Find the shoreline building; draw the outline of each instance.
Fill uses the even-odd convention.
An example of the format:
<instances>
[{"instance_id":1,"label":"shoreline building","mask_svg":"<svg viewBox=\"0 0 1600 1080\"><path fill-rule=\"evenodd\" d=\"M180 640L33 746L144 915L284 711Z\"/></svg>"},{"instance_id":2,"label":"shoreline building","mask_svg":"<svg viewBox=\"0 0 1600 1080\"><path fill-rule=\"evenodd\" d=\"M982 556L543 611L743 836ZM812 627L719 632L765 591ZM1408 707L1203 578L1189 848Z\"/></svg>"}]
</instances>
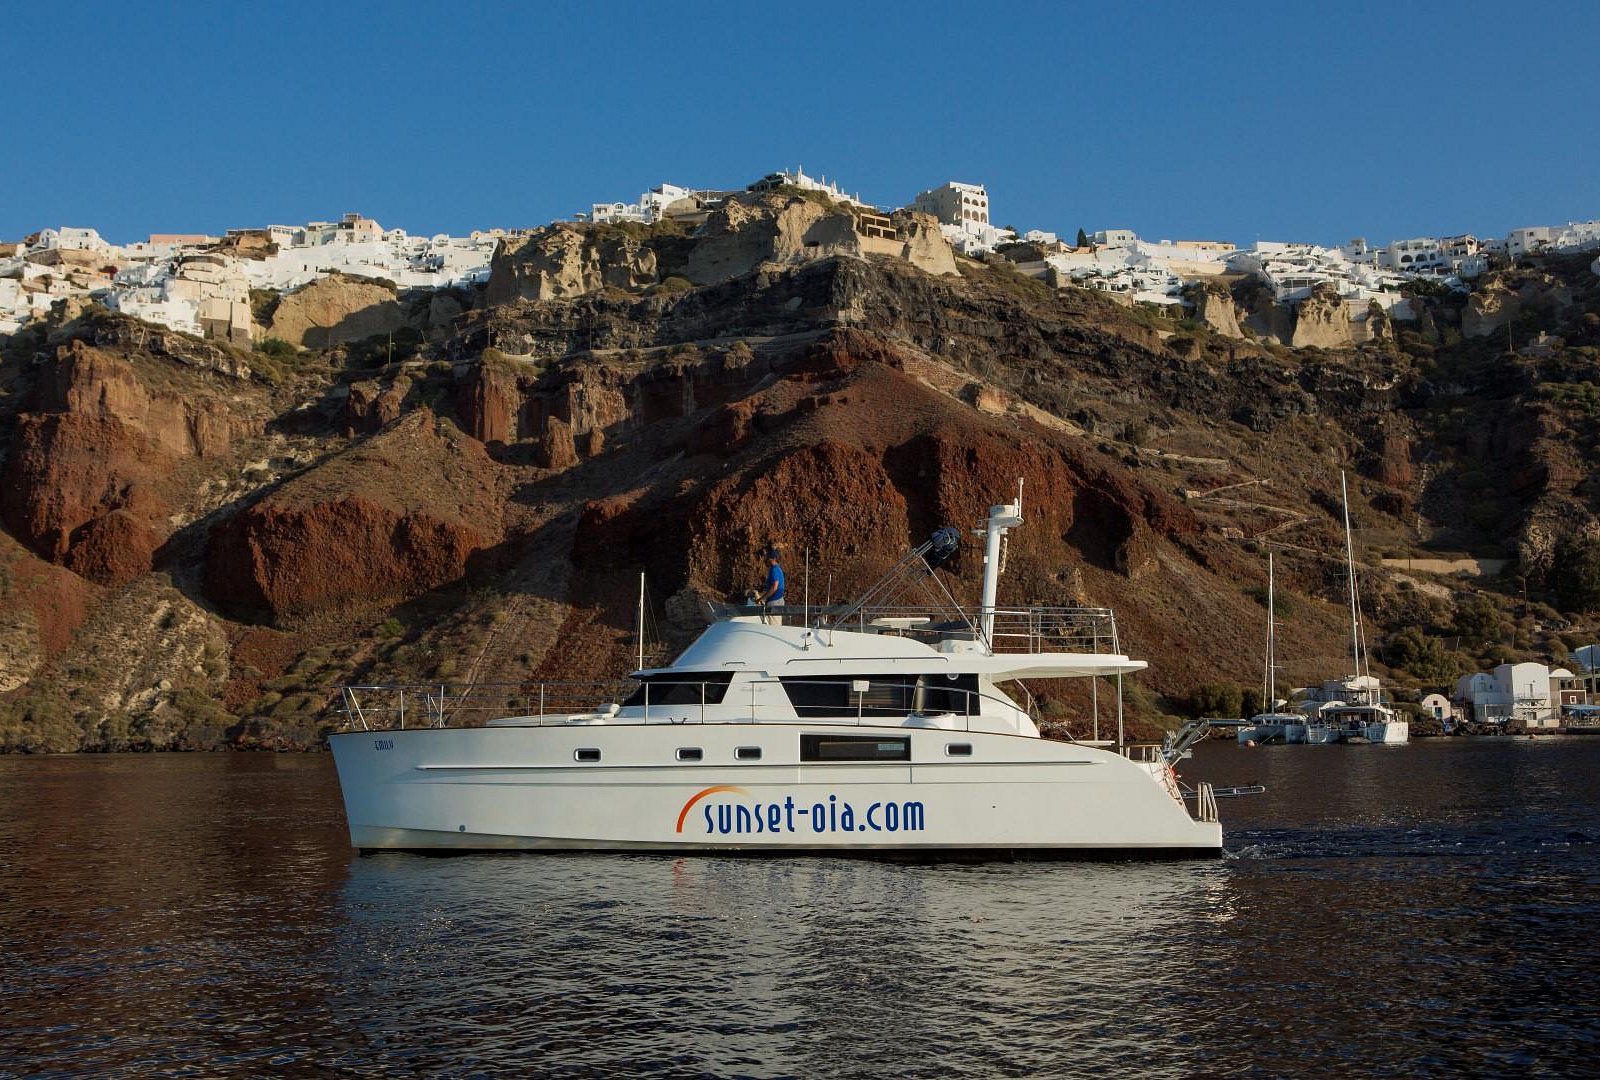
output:
<instances>
[{"instance_id":1,"label":"shoreline building","mask_svg":"<svg viewBox=\"0 0 1600 1080\"><path fill-rule=\"evenodd\" d=\"M1532 661L1498 665L1492 672L1467 675L1458 680L1453 698L1463 717L1479 724L1503 727L1509 730L1534 730L1560 727L1560 713L1552 702L1559 683L1573 678L1572 673L1564 669L1551 670L1547 665Z\"/></svg>"}]
</instances>

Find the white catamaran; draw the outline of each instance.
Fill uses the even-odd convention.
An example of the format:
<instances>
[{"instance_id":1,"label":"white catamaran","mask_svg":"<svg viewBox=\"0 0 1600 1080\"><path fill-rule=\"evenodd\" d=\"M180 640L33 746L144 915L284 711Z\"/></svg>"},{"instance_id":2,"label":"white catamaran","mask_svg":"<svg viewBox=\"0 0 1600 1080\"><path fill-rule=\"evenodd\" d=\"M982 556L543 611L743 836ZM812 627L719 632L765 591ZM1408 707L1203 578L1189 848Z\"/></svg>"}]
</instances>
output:
<instances>
[{"instance_id":1,"label":"white catamaran","mask_svg":"<svg viewBox=\"0 0 1600 1080\"><path fill-rule=\"evenodd\" d=\"M1360 615L1359 593L1354 561L1348 492L1345 477L1341 472L1341 490L1343 499L1351 630L1351 645L1354 673L1341 679L1326 680L1318 688L1310 688L1295 705L1307 718L1307 743L1347 742L1383 744L1406 744L1409 740L1409 724L1385 701L1378 678L1368 668L1364 630Z\"/></svg>"},{"instance_id":2,"label":"white catamaran","mask_svg":"<svg viewBox=\"0 0 1600 1080\"><path fill-rule=\"evenodd\" d=\"M1181 788L1173 768L1205 730L1192 725L1143 753L1043 738L1031 714L998 687L1010 679L1117 677L1147 666L1122 654L1110 609L1000 607L996 599L1004 534L1022 523L1021 485L1015 502L989 510L981 604L972 618L951 598L935 568L959 546L957 530L941 528L852 605L831 610L726 609L670 666L634 671L631 694L574 713L553 711L553 686L520 687L526 704L477 727L462 723L466 708L486 694L480 686L452 698L442 689L342 687L348 730L331 736L353 845L361 849L500 849L961 857L1147 858L1217 856L1223 839L1210 785ZM913 590L937 602L902 607Z\"/></svg>"}]
</instances>

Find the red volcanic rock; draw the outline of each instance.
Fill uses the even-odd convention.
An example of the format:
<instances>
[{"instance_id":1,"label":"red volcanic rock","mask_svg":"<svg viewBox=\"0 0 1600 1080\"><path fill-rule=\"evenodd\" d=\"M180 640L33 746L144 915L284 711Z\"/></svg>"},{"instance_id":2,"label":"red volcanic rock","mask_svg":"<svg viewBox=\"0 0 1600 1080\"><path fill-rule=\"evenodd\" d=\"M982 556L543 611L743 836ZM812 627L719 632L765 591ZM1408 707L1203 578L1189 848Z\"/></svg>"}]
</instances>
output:
<instances>
[{"instance_id":1,"label":"red volcanic rock","mask_svg":"<svg viewBox=\"0 0 1600 1080\"><path fill-rule=\"evenodd\" d=\"M644 396L638 388L626 385L618 372L607 367L576 374L549 391L540 391L529 404L528 411L533 431L540 431L545 417L559 418L569 425L574 433L580 434L596 429L605 430L620 425L641 420L644 411L629 404L629 394L638 399ZM681 395L681 387L675 390Z\"/></svg>"},{"instance_id":2,"label":"red volcanic rock","mask_svg":"<svg viewBox=\"0 0 1600 1080\"><path fill-rule=\"evenodd\" d=\"M516 376L479 363L462 382L457 390L457 410L468 433L483 443L508 442L517 439L520 435L517 419L521 409L522 391Z\"/></svg>"},{"instance_id":3,"label":"red volcanic rock","mask_svg":"<svg viewBox=\"0 0 1600 1080\"><path fill-rule=\"evenodd\" d=\"M172 455L144 433L116 418L59 413L19 416L17 432L5 469L0 511L12 533L51 561L63 561L83 526L117 509L136 516L148 526L170 512L158 492L158 484L167 478L173 464Z\"/></svg>"},{"instance_id":4,"label":"red volcanic rock","mask_svg":"<svg viewBox=\"0 0 1600 1080\"><path fill-rule=\"evenodd\" d=\"M236 419L224 403L213 398L197 399L170 389L148 389L127 359L75 340L58 349L52 379L46 386L39 412L64 413L119 421L149 437L152 441L176 456L216 457L227 452L237 428L252 431L255 425Z\"/></svg>"},{"instance_id":5,"label":"red volcanic rock","mask_svg":"<svg viewBox=\"0 0 1600 1080\"><path fill-rule=\"evenodd\" d=\"M275 621L298 618L342 605L408 596L461 579L470 556L500 541L502 502L494 465L481 444L420 410L356 447L301 476L213 531L207 548L206 589L210 596L242 613Z\"/></svg>"},{"instance_id":6,"label":"red volcanic rock","mask_svg":"<svg viewBox=\"0 0 1600 1080\"><path fill-rule=\"evenodd\" d=\"M214 537L212 557L208 567L208 591L220 601L247 608L264 609L277 619L306 615L354 599L371 599L412 593L452 582L463 576L468 556L487 546L492 538L462 523L441 520L421 511L402 514L351 494L307 507L256 506Z\"/></svg>"},{"instance_id":7,"label":"red volcanic rock","mask_svg":"<svg viewBox=\"0 0 1600 1080\"><path fill-rule=\"evenodd\" d=\"M101 584L115 586L127 583L150 569L161 538L138 516L120 509L94 519L75 531L64 565L79 575Z\"/></svg>"},{"instance_id":8,"label":"red volcanic rock","mask_svg":"<svg viewBox=\"0 0 1600 1080\"><path fill-rule=\"evenodd\" d=\"M795 561L808 546L818 561L835 568L834 590L842 595L853 591L902 555L911 537L905 499L885 471L881 455L841 442L829 441L796 450L753 477L731 477L713 486L689 515L688 577L722 593L756 582L763 570L757 552L772 540L786 549L791 577L796 573Z\"/></svg>"},{"instance_id":9,"label":"red volcanic rock","mask_svg":"<svg viewBox=\"0 0 1600 1080\"><path fill-rule=\"evenodd\" d=\"M576 464L578 459L571 428L558 418L551 417L546 420L544 433L539 440L536 457L536 463L544 468L559 470L568 468Z\"/></svg>"},{"instance_id":10,"label":"red volcanic rock","mask_svg":"<svg viewBox=\"0 0 1600 1080\"><path fill-rule=\"evenodd\" d=\"M726 456L742 448L749 439L755 408L748 400L728 404L713 410L699 426L689 440L688 449L691 454L712 454Z\"/></svg>"},{"instance_id":11,"label":"red volcanic rock","mask_svg":"<svg viewBox=\"0 0 1600 1080\"><path fill-rule=\"evenodd\" d=\"M1411 441L1402 435L1386 433L1381 440L1377 473L1377 479L1384 484L1394 487L1408 487L1415 481Z\"/></svg>"},{"instance_id":12,"label":"red volcanic rock","mask_svg":"<svg viewBox=\"0 0 1600 1080\"><path fill-rule=\"evenodd\" d=\"M893 346L876 336L852 329L837 330L827 338L819 342L803 355L795 370L797 374L814 378L830 378L850 374L862 363L878 363L893 367L901 367L901 355Z\"/></svg>"},{"instance_id":13,"label":"red volcanic rock","mask_svg":"<svg viewBox=\"0 0 1600 1080\"><path fill-rule=\"evenodd\" d=\"M0 693L22 686L46 661L64 651L86 616L94 587L74 574L42 560L6 534L0 532Z\"/></svg>"},{"instance_id":14,"label":"red volcanic rock","mask_svg":"<svg viewBox=\"0 0 1600 1080\"><path fill-rule=\"evenodd\" d=\"M344 408L344 421L346 438L376 431L400 418L404 401L413 383L410 376L398 376L386 389L374 380L365 380L352 385Z\"/></svg>"},{"instance_id":15,"label":"red volcanic rock","mask_svg":"<svg viewBox=\"0 0 1600 1080\"><path fill-rule=\"evenodd\" d=\"M0 515L13 533L40 554L102 584L122 584L150 568L152 555L171 530L168 519L184 493L174 490L176 466L185 458L210 459L226 454L235 435L255 427L214 398L196 398L172 389L151 389L128 359L74 340L59 349L40 392L39 411L19 416L0 491Z\"/></svg>"}]
</instances>

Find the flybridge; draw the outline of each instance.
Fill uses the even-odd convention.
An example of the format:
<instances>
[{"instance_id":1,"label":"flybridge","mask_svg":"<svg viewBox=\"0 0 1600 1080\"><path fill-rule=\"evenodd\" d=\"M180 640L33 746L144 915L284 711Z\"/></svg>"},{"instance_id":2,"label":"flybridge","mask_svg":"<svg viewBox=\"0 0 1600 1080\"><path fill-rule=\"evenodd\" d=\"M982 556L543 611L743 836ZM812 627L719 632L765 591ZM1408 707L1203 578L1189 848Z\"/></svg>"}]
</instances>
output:
<instances>
[{"instance_id":1,"label":"flybridge","mask_svg":"<svg viewBox=\"0 0 1600 1080\"><path fill-rule=\"evenodd\" d=\"M767 623L807 627L820 632L836 630L905 637L951 651L998 653L1050 653L1059 652L1120 654L1113 609L1092 607L1002 606L997 604L998 580L1005 567L1007 532L1023 524L1022 505L1023 481L1019 477L1015 502L991 507L985 528L974 532L985 537L982 592L978 611L969 614L949 591L935 571L958 552L960 540L959 530L945 526L904 556L854 602L843 607L764 610L713 605L713 615L722 619L760 614ZM963 642L972 643L965 649L952 648Z\"/></svg>"}]
</instances>

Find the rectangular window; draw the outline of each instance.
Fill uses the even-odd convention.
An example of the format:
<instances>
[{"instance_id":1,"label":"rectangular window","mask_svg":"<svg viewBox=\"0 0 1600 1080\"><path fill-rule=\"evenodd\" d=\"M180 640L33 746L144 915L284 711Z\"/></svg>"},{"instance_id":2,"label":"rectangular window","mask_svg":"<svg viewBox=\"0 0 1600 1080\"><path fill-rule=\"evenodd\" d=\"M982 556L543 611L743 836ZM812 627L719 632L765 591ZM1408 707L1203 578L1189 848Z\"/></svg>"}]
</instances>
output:
<instances>
[{"instance_id":1,"label":"rectangular window","mask_svg":"<svg viewBox=\"0 0 1600 1080\"><path fill-rule=\"evenodd\" d=\"M921 676L916 712L925 715L945 714L974 715L980 711L978 697L978 684L976 674L964 673L954 677L932 674Z\"/></svg>"},{"instance_id":2,"label":"rectangular window","mask_svg":"<svg viewBox=\"0 0 1600 1080\"><path fill-rule=\"evenodd\" d=\"M762 751L760 747L748 746L736 748L735 755L736 759L742 761L760 760L762 756Z\"/></svg>"},{"instance_id":3,"label":"rectangular window","mask_svg":"<svg viewBox=\"0 0 1600 1080\"><path fill-rule=\"evenodd\" d=\"M574 755L576 761L583 762L597 762L601 760L601 751L597 748L580 748L575 750Z\"/></svg>"},{"instance_id":4,"label":"rectangular window","mask_svg":"<svg viewBox=\"0 0 1600 1080\"><path fill-rule=\"evenodd\" d=\"M914 710L917 677L913 675L867 676L859 679L839 679L835 677L784 677L779 680L799 717L888 716L907 716ZM856 685L866 683L865 689L857 693Z\"/></svg>"},{"instance_id":5,"label":"rectangular window","mask_svg":"<svg viewBox=\"0 0 1600 1080\"><path fill-rule=\"evenodd\" d=\"M680 761L701 761L703 757L702 749L698 747L681 747L676 750L676 759Z\"/></svg>"},{"instance_id":6,"label":"rectangular window","mask_svg":"<svg viewBox=\"0 0 1600 1080\"><path fill-rule=\"evenodd\" d=\"M948 743L945 750L947 756L954 757L970 757L972 754L972 747L970 743Z\"/></svg>"},{"instance_id":7,"label":"rectangular window","mask_svg":"<svg viewBox=\"0 0 1600 1080\"><path fill-rule=\"evenodd\" d=\"M623 702L623 706L676 706L706 704L720 704L726 692L732 672L686 672L646 676L639 680L641 685Z\"/></svg>"},{"instance_id":8,"label":"rectangular window","mask_svg":"<svg viewBox=\"0 0 1600 1080\"><path fill-rule=\"evenodd\" d=\"M876 761L910 761L910 737L893 737L825 734L803 734L801 738L801 762Z\"/></svg>"}]
</instances>

